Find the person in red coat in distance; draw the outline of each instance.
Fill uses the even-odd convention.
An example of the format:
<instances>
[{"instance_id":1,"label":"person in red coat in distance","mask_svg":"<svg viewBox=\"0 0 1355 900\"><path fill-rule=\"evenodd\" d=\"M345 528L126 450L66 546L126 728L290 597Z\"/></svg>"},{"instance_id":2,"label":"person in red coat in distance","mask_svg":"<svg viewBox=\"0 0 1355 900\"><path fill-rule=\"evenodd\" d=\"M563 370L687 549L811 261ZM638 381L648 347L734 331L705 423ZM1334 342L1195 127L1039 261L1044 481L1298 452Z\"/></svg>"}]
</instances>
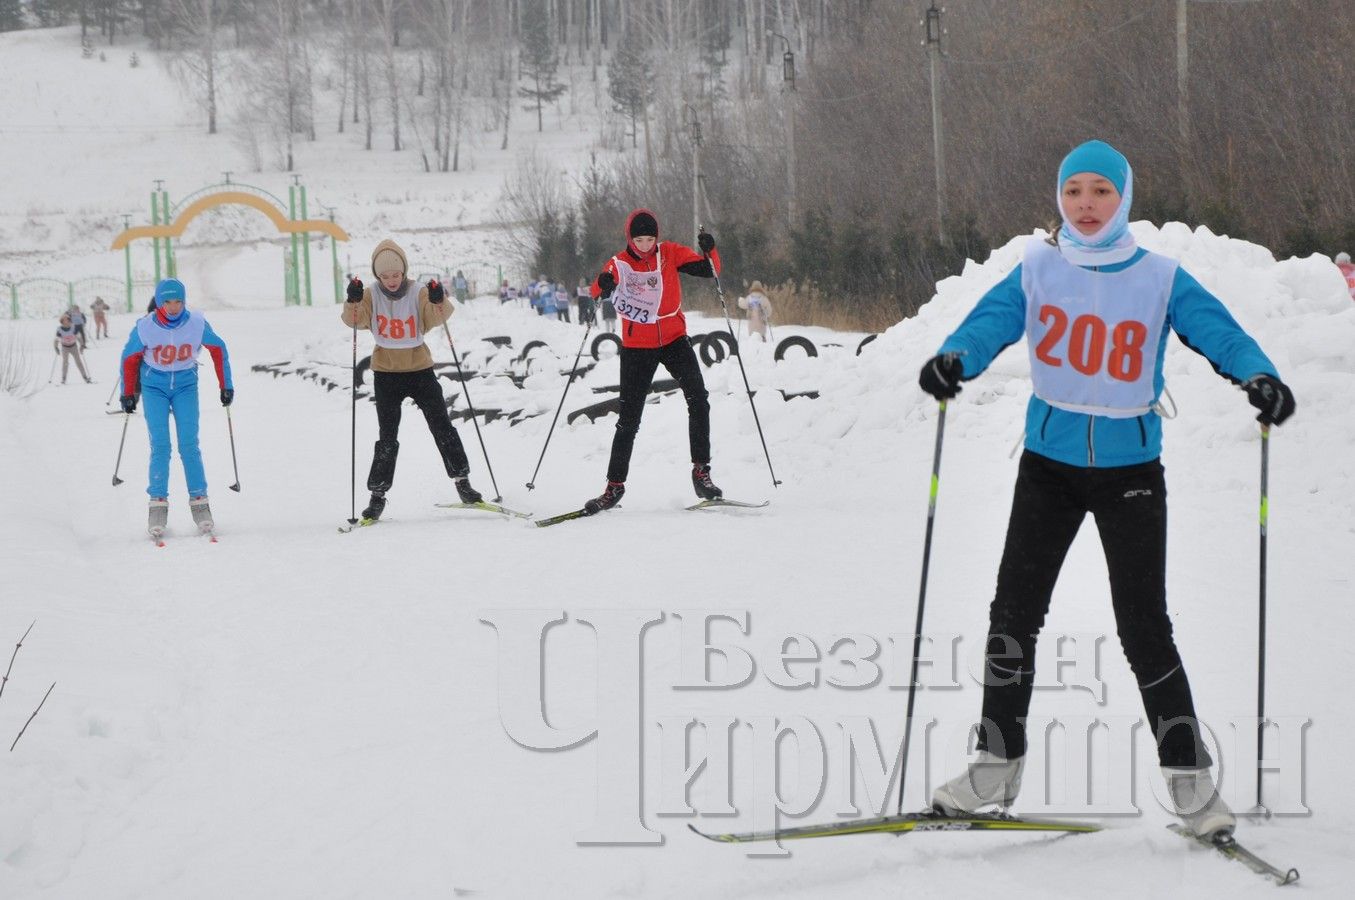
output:
<instances>
[{"instance_id":1,"label":"person in red coat in distance","mask_svg":"<svg viewBox=\"0 0 1355 900\"><path fill-rule=\"evenodd\" d=\"M656 216L648 209L637 209L626 219L626 248L609 259L591 287L592 297L611 301L621 321L620 386L620 412L612 445L605 492L584 505L589 515L615 506L624 493L632 451L647 396L658 366L662 364L679 384L687 401L693 488L701 499L719 499L723 494L710 478L709 400L697 358L687 334L678 273L712 278L721 270L713 236L704 232L698 236L699 251L672 241L660 241Z\"/></svg>"}]
</instances>

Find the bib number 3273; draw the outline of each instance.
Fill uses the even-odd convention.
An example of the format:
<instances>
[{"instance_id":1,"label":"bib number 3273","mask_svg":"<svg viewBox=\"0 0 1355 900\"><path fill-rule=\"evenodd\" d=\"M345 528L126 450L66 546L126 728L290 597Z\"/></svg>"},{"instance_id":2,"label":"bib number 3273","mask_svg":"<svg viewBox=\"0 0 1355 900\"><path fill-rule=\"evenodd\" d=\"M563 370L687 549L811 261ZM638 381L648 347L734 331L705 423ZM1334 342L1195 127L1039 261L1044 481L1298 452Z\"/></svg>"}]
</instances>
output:
<instances>
[{"instance_id":1,"label":"bib number 3273","mask_svg":"<svg viewBox=\"0 0 1355 900\"><path fill-rule=\"evenodd\" d=\"M1035 355L1044 364L1060 368L1065 361L1055 354L1062 339L1067 334L1067 362L1080 374L1091 376L1104 370L1112 379L1128 382L1136 381L1143 371L1143 349L1147 339L1147 328L1143 323L1132 320L1121 321L1112 328L1100 317L1089 314L1079 315L1070 322L1065 311L1053 305L1045 305L1039 311L1039 321L1049 329L1036 347Z\"/></svg>"}]
</instances>

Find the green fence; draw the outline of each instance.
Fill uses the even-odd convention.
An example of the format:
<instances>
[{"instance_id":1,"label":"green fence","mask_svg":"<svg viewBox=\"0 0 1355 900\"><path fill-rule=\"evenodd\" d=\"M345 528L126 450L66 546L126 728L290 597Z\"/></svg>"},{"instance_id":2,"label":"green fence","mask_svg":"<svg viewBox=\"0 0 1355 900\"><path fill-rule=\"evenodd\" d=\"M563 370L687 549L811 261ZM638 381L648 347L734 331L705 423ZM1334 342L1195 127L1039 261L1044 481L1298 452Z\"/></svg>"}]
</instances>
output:
<instances>
[{"instance_id":1,"label":"green fence","mask_svg":"<svg viewBox=\"0 0 1355 900\"><path fill-rule=\"evenodd\" d=\"M57 318L73 305L79 305L85 312L87 317L92 317L90 307L96 298L102 298L113 311L124 311L126 284L123 279L101 276L92 276L71 281L48 277L33 277L16 282L0 281L0 317L12 319L32 319ZM135 294L149 299L154 289L153 279L141 278L133 282ZM140 312L144 307L138 305L131 311Z\"/></svg>"}]
</instances>

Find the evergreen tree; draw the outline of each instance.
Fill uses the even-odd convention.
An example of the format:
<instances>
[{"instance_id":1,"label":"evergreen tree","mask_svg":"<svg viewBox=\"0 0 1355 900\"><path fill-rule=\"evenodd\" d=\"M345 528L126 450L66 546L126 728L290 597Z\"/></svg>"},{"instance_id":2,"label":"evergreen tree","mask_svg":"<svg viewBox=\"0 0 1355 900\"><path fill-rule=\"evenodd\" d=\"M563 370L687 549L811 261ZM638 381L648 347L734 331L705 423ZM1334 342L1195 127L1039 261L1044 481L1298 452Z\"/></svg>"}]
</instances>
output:
<instances>
[{"instance_id":1,"label":"evergreen tree","mask_svg":"<svg viewBox=\"0 0 1355 900\"><path fill-rule=\"evenodd\" d=\"M544 104L554 102L568 87L555 81L558 59L551 33L550 16L545 0L531 0L523 6L521 23L522 47L520 62L523 77L531 81L532 87L519 88L519 95L532 101L523 108L528 111L535 109L538 119L538 132L543 130L542 108Z\"/></svg>"},{"instance_id":2,"label":"evergreen tree","mask_svg":"<svg viewBox=\"0 0 1355 900\"><path fill-rule=\"evenodd\" d=\"M0 0L0 32L13 31L23 29L25 25L21 0Z\"/></svg>"},{"instance_id":3,"label":"evergreen tree","mask_svg":"<svg viewBox=\"0 0 1355 900\"><path fill-rule=\"evenodd\" d=\"M613 51L608 64L609 94L613 102L613 109L629 117L631 125L632 148L637 146L637 121L645 112L653 96L648 60L632 39L623 36Z\"/></svg>"}]
</instances>

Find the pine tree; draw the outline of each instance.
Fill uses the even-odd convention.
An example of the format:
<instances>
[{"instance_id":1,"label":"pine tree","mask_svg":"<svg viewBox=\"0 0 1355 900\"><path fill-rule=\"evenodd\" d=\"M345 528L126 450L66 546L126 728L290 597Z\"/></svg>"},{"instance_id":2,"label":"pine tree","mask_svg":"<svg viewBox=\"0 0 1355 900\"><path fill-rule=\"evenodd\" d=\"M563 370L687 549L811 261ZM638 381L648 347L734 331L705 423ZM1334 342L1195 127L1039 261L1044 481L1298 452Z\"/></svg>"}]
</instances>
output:
<instances>
[{"instance_id":1,"label":"pine tree","mask_svg":"<svg viewBox=\"0 0 1355 900\"><path fill-rule=\"evenodd\" d=\"M637 121L645 112L653 96L650 73L647 59L633 41L623 36L614 50L608 65L609 94L613 102L613 108L630 119L631 127L632 147L637 147Z\"/></svg>"},{"instance_id":2,"label":"pine tree","mask_svg":"<svg viewBox=\"0 0 1355 900\"><path fill-rule=\"evenodd\" d=\"M542 108L544 103L554 102L561 94L567 90L567 86L555 82L558 60L551 33L549 12L545 0L532 0L524 5L521 22L522 46L520 61L523 76L532 82L532 87L519 88L519 95L534 101L524 106L527 111L535 109L538 119L538 132L543 130Z\"/></svg>"},{"instance_id":3,"label":"pine tree","mask_svg":"<svg viewBox=\"0 0 1355 900\"><path fill-rule=\"evenodd\" d=\"M25 25L21 0L0 0L0 32L13 31L23 29Z\"/></svg>"}]
</instances>

